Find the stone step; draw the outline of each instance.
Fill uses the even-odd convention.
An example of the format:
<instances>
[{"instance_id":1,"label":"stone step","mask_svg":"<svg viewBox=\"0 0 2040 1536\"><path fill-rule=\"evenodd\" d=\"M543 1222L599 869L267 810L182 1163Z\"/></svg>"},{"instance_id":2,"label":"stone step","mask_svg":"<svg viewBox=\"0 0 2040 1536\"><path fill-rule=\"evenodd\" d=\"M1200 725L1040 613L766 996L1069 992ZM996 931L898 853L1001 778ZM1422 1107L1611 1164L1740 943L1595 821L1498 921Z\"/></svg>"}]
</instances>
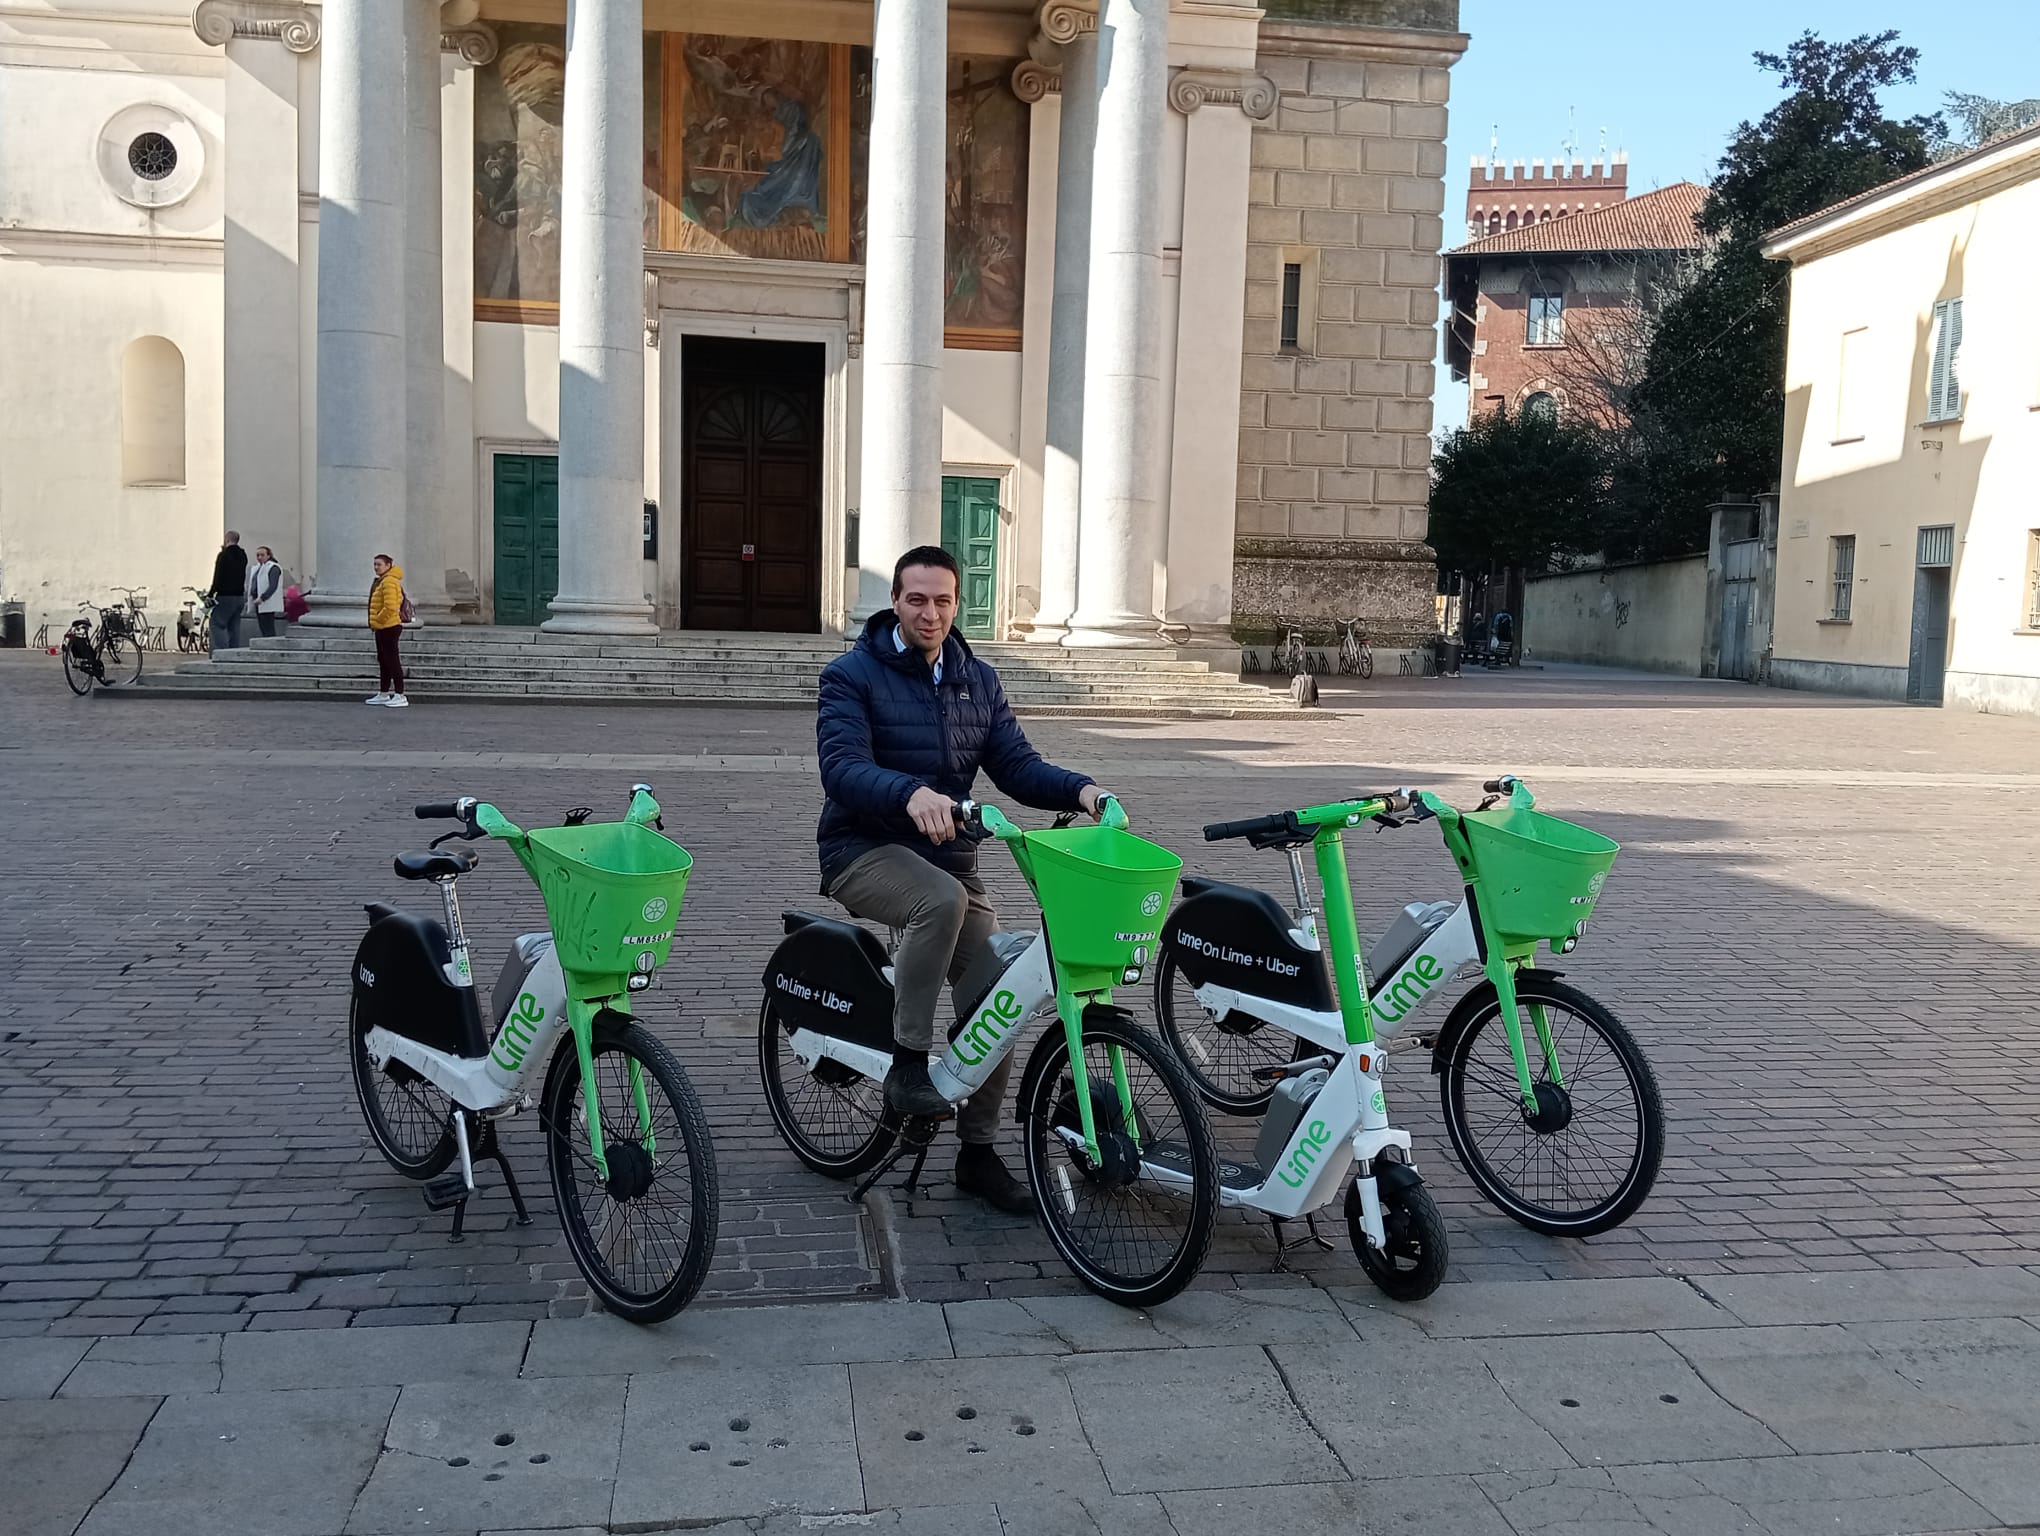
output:
<instances>
[{"instance_id":1,"label":"stone step","mask_svg":"<svg viewBox=\"0 0 2040 1536\"><path fill-rule=\"evenodd\" d=\"M773 647L667 647L614 642L600 647L543 647L407 638L402 648L406 661L458 661L463 665L538 664L568 668L595 668L614 663L683 667L707 664L740 664L759 667L796 666L817 671L840 652L802 651ZM1130 665L1122 652L1051 652L1015 646L1010 651L995 655L979 654L1003 675L1095 673L1118 676ZM221 665L241 665L281 657L306 660L333 657L355 660L371 655L364 641L346 643L269 642L222 653L212 660ZM1224 676L1204 661L1163 656L1143 658L1135 664L1144 675Z\"/></svg>"}]
</instances>

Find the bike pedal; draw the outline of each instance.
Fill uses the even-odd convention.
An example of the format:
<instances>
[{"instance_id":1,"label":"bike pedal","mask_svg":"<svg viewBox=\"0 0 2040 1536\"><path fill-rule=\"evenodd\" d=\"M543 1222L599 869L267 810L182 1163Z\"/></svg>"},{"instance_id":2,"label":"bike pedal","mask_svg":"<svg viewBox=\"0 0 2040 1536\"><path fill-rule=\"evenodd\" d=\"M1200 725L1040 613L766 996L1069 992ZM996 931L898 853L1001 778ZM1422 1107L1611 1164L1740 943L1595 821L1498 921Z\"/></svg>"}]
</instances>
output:
<instances>
[{"instance_id":1,"label":"bike pedal","mask_svg":"<svg viewBox=\"0 0 2040 1536\"><path fill-rule=\"evenodd\" d=\"M421 1187L421 1192L428 1208L434 1211L442 1211L455 1208L468 1200L470 1192L461 1173L456 1171L442 1174L425 1182Z\"/></svg>"}]
</instances>

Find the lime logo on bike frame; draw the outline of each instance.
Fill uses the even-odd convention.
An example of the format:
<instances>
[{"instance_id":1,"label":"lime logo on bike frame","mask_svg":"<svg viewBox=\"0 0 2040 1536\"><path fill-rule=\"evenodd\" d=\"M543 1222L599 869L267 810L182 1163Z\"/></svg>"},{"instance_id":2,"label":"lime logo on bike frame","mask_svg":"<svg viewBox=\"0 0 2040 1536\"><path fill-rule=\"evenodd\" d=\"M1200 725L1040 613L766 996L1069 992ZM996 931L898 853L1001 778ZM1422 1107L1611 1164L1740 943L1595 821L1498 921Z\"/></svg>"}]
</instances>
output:
<instances>
[{"instance_id":1,"label":"lime logo on bike frame","mask_svg":"<svg viewBox=\"0 0 2040 1536\"><path fill-rule=\"evenodd\" d=\"M1419 955L1373 1003L1377 1017L1383 1021L1393 1023L1405 1017L1445 975L1444 970L1435 959L1428 955Z\"/></svg>"},{"instance_id":2,"label":"lime logo on bike frame","mask_svg":"<svg viewBox=\"0 0 2040 1536\"><path fill-rule=\"evenodd\" d=\"M992 997L985 1008L957 1037L954 1048L958 1061L968 1065L975 1065L984 1061L1022 1016L1022 1008L1015 994L1009 990L1001 990Z\"/></svg>"},{"instance_id":3,"label":"lime logo on bike frame","mask_svg":"<svg viewBox=\"0 0 2040 1536\"><path fill-rule=\"evenodd\" d=\"M1278 1177L1287 1187L1300 1188L1304 1184L1322 1152L1331 1140L1331 1133L1323 1121L1313 1121L1309 1126L1300 1145L1290 1157L1286 1165L1278 1171Z\"/></svg>"},{"instance_id":4,"label":"lime logo on bike frame","mask_svg":"<svg viewBox=\"0 0 2040 1536\"><path fill-rule=\"evenodd\" d=\"M520 994L515 1008L506 1020L491 1052L492 1059L506 1070L514 1071L522 1064L525 1054L544 1022L544 1007L531 992Z\"/></svg>"}]
</instances>

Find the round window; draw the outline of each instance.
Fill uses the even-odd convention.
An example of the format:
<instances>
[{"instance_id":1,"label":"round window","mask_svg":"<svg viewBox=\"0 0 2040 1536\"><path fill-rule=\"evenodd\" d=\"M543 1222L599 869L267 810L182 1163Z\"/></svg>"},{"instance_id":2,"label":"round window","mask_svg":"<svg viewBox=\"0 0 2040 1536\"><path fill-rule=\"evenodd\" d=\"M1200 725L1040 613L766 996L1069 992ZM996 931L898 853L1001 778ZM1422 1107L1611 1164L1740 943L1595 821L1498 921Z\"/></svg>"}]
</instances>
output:
<instances>
[{"instance_id":1,"label":"round window","mask_svg":"<svg viewBox=\"0 0 2040 1536\"><path fill-rule=\"evenodd\" d=\"M158 182L165 180L175 171L178 161L177 149L168 137L157 131L147 131L136 136L128 146L127 155L128 165L135 175L145 181Z\"/></svg>"}]
</instances>

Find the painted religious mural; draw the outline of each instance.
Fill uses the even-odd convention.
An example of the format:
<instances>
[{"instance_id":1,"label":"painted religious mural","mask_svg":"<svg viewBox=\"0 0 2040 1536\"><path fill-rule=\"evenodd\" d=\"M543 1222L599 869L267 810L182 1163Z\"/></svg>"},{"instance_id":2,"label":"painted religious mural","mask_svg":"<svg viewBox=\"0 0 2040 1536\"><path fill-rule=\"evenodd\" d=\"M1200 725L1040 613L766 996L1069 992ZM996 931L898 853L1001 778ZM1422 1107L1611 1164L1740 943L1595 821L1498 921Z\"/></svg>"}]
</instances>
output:
<instances>
[{"instance_id":1,"label":"painted religious mural","mask_svg":"<svg viewBox=\"0 0 2040 1536\"><path fill-rule=\"evenodd\" d=\"M871 93L870 51L837 44L653 32L646 37L645 244L653 249L784 260L862 261L864 244ZM544 321L556 311L560 285L561 147L565 60L563 27L503 22L498 57L477 74L475 105L475 294L478 319ZM1022 321L1029 111L1010 90L1011 60L956 56L948 73L945 324L951 346L1018 347Z\"/></svg>"},{"instance_id":2,"label":"painted religious mural","mask_svg":"<svg viewBox=\"0 0 2040 1536\"><path fill-rule=\"evenodd\" d=\"M505 22L498 25L499 49L496 59L477 73L475 101L475 291L479 318L538 318L559 299L565 40L563 27ZM645 170L647 243L654 243L658 224L660 86L658 35L647 36Z\"/></svg>"}]
</instances>

